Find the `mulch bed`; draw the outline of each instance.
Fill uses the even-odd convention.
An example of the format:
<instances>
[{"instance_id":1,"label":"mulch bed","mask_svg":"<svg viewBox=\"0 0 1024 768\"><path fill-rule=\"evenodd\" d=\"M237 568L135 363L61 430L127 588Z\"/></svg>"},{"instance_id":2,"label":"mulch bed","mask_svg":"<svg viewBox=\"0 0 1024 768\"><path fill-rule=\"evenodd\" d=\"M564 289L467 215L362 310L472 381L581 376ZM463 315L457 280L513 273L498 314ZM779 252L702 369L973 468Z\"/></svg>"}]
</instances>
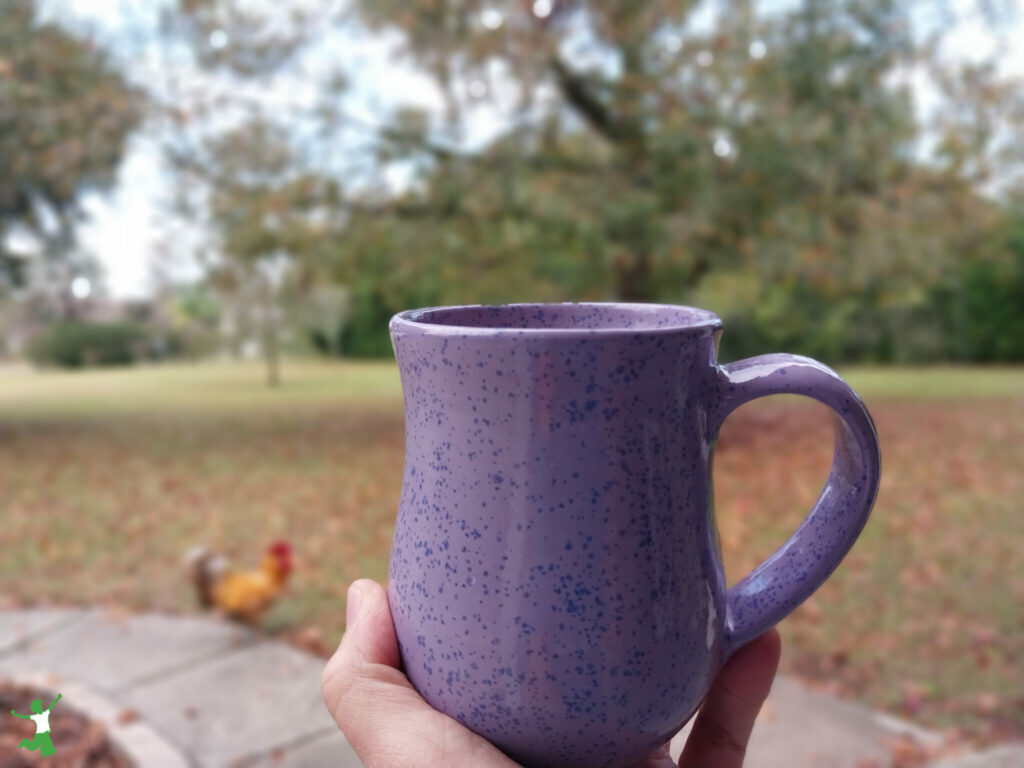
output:
<instances>
[{"instance_id":1,"label":"mulch bed","mask_svg":"<svg viewBox=\"0 0 1024 768\"><path fill-rule=\"evenodd\" d=\"M85 714L76 710L63 699L53 709L50 716L51 737L57 753L48 757L17 747L23 739L32 739L35 735L35 725L33 721L14 717L9 713L13 710L25 715L31 713L30 704L33 699L40 699L45 706L56 697L57 692L0 681L0 768L27 768L37 766L49 768L131 768L134 764L109 737L103 725L92 720Z\"/></svg>"}]
</instances>

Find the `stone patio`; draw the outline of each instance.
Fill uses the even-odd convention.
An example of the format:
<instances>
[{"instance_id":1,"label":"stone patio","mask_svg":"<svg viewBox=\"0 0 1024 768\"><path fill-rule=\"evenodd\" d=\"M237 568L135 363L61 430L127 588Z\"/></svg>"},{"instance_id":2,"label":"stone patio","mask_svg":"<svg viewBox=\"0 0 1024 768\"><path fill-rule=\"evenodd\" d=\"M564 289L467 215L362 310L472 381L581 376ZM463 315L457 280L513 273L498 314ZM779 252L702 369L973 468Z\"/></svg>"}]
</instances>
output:
<instances>
[{"instance_id":1,"label":"stone patio","mask_svg":"<svg viewBox=\"0 0 1024 768\"><path fill-rule=\"evenodd\" d=\"M0 677L58 688L67 700L104 723L141 766L161 768L220 768L224 766L253 766L283 768L355 768L362 765L324 709L320 695L322 660L238 627L210 618L153 614L117 614L101 610L30 610L0 612ZM745 768L889 768L893 745L900 737L925 746L937 743L938 736L892 718L809 690L792 679L780 677L754 731ZM941 763L941 768L1024 768L1024 745L1010 746ZM685 738L685 730L673 743L677 756Z\"/></svg>"},{"instance_id":2,"label":"stone patio","mask_svg":"<svg viewBox=\"0 0 1024 768\"><path fill-rule=\"evenodd\" d=\"M229 624L211 619L154 614L118 615L100 610L49 610L0 613L0 677L45 684L64 692L65 698L105 723L114 737L134 754L139 765L173 768L257 765L353 768L362 766L327 713L319 696L322 660ZM131 736L143 726L149 731L144 739Z\"/></svg>"}]
</instances>

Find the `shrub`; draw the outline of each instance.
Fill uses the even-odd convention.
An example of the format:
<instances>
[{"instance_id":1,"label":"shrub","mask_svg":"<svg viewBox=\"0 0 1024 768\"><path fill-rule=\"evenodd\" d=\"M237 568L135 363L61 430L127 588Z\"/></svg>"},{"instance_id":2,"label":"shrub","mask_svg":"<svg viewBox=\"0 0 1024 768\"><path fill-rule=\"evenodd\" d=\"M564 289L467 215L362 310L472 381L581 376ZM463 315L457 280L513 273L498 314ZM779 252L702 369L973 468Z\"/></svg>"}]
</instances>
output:
<instances>
[{"instance_id":1,"label":"shrub","mask_svg":"<svg viewBox=\"0 0 1024 768\"><path fill-rule=\"evenodd\" d=\"M147 355L148 335L145 329L136 323L124 322L101 323L91 322L67 321L52 325L35 339L30 350L30 357L37 365L76 368L90 366L119 365L130 364Z\"/></svg>"},{"instance_id":2,"label":"shrub","mask_svg":"<svg viewBox=\"0 0 1024 768\"><path fill-rule=\"evenodd\" d=\"M350 314L342 330L341 339L341 352L345 357L368 358L389 358L392 354L388 324L392 315L407 307L389 305L381 293L370 284L365 282L356 285L352 292L352 304ZM408 306L417 306L414 302Z\"/></svg>"}]
</instances>

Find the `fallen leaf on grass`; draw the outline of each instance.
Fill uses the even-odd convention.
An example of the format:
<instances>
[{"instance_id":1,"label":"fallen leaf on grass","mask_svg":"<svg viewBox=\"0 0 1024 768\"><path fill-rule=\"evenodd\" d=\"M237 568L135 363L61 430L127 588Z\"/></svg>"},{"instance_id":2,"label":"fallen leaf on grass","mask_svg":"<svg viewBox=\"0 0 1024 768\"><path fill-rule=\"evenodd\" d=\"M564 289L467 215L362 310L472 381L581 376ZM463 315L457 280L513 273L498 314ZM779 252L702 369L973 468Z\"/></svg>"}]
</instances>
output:
<instances>
[{"instance_id":1,"label":"fallen leaf on grass","mask_svg":"<svg viewBox=\"0 0 1024 768\"><path fill-rule=\"evenodd\" d=\"M890 744L891 762L891 768L917 768L926 764L933 756L932 752L923 746L911 736L905 735L900 737Z\"/></svg>"},{"instance_id":2,"label":"fallen leaf on grass","mask_svg":"<svg viewBox=\"0 0 1024 768\"><path fill-rule=\"evenodd\" d=\"M995 713L999 708L1000 700L996 694L989 692L984 692L979 694L974 698L978 709L987 714Z\"/></svg>"},{"instance_id":3,"label":"fallen leaf on grass","mask_svg":"<svg viewBox=\"0 0 1024 768\"><path fill-rule=\"evenodd\" d=\"M137 710L131 708L127 708L120 711L117 716L117 723L121 725L128 725L135 722L141 717Z\"/></svg>"}]
</instances>

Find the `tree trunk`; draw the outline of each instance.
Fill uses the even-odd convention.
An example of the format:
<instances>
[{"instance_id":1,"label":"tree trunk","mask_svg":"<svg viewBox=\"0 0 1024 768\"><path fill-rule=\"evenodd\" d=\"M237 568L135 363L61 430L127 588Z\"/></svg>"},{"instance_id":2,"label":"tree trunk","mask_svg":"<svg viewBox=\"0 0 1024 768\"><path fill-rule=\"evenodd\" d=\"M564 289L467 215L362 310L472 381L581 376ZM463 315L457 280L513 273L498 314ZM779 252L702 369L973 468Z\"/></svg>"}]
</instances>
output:
<instances>
[{"instance_id":1,"label":"tree trunk","mask_svg":"<svg viewBox=\"0 0 1024 768\"><path fill-rule=\"evenodd\" d=\"M277 387L280 383L279 358L279 337L276 319L276 308L272 308L269 312L264 326L263 345L264 358L266 365L266 382L269 387Z\"/></svg>"}]
</instances>

